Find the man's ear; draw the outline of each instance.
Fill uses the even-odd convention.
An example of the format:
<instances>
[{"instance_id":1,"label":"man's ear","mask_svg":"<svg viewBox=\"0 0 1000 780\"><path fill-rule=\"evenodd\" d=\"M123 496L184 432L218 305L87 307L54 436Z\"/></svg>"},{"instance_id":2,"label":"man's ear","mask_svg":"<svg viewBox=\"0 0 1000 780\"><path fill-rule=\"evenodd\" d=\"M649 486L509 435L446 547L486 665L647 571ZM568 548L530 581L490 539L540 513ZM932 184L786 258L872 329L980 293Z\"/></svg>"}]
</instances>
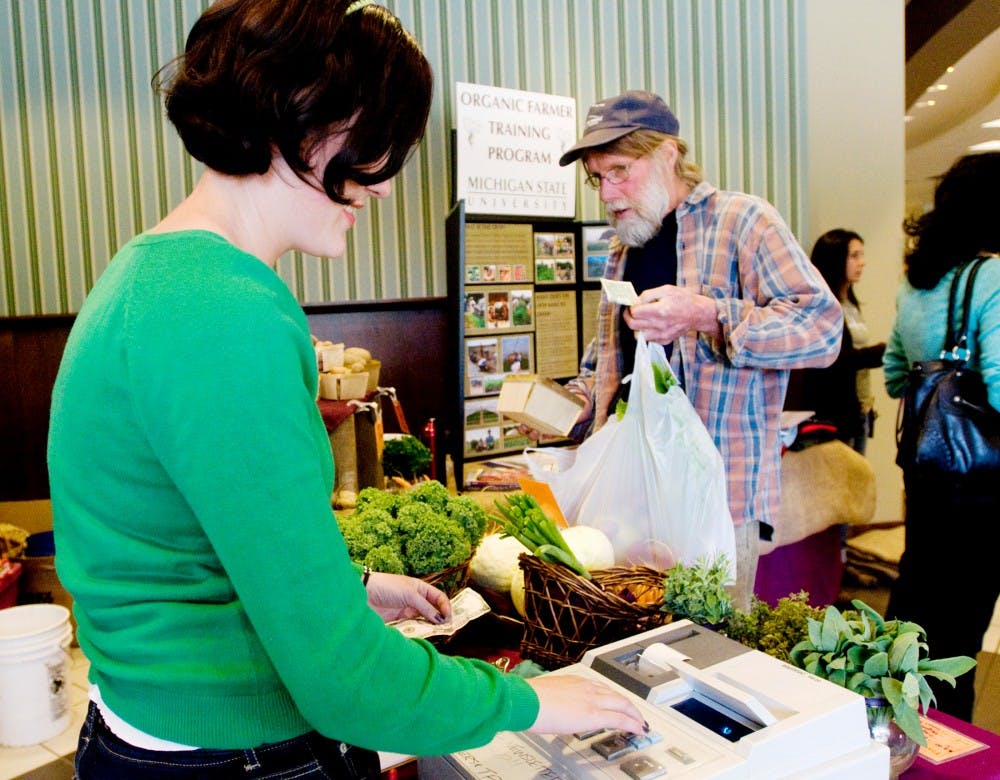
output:
<instances>
[{"instance_id":1,"label":"man's ear","mask_svg":"<svg viewBox=\"0 0 1000 780\"><path fill-rule=\"evenodd\" d=\"M666 138L660 145L656 151L657 154L661 155L669 170L675 169L679 154L679 150L675 141L670 138Z\"/></svg>"}]
</instances>

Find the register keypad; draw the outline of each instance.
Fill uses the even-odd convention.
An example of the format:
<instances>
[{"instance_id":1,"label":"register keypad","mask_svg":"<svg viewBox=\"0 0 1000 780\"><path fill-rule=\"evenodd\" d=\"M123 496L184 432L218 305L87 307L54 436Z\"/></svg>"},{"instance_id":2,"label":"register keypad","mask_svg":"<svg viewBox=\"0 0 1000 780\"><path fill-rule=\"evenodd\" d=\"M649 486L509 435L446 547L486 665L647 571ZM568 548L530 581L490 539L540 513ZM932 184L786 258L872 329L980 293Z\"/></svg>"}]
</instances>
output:
<instances>
[{"instance_id":1,"label":"register keypad","mask_svg":"<svg viewBox=\"0 0 1000 780\"><path fill-rule=\"evenodd\" d=\"M613 761L643 750L662 741L662 736L654 732L636 734L620 731L616 731L593 741L589 747L609 761ZM666 769L652 757L645 755L630 756L618 766L624 773L635 780L651 780L666 774ZM603 732L598 731L574 735L579 739L587 739Z\"/></svg>"}]
</instances>

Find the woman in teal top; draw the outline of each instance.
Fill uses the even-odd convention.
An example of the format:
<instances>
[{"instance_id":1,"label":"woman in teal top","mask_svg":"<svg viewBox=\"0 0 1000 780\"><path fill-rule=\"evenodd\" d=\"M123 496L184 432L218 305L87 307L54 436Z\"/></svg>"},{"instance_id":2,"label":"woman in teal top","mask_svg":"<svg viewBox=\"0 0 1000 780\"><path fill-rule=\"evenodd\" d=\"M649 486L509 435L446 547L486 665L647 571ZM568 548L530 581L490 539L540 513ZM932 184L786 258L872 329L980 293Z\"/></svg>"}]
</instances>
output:
<instances>
[{"instance_id":1,"label":"woman in teal top","mask_svg":"<svg viewBox=\"0 0 1000 780\"><path fill-rule=\"evenodd\" d=\"M211 6L193 26L183 55L164 78L167 112L190 153L206 166L192 193L158 224L123 246L90 293L71 332L53 394L48 458L60 576L74 597L80 645L90 662L91 704L76 756L79 777L374 777L380 773L375 749L417 754L440 754L482 745L501 729L571 733L598 728L643 730L641 714L626 698L581 677L545 676L526 681L478 661L440 656L428 643L405 638L383 621L417 614L439 621L451 614L446 595L418 579L375 573L363 580L351 563L329 507L335 472L327 435L316 405L318 377L306 317L273 269L278 257L293 249L324 257L343 254L348 231L369 198L382 198L425 129L433 84L429 65L412 38L386 9L366 1L226 0Z\"/></svg>"},{"instance_id":2,"label":"woman in teal top","mask_svg":"<svg viewBox=\"0 0 1000 780\"><path fill-rule=\"evenodd\" d=\"M950 287L959 267L978 255L993 254L980 269L974 285L970 311L970 367L982 373L991 406L1000 411L1000 259L995 256L1000 249L1000 152L961 157L943 177L936 190L933 210L906 224L914 243L907 257L906 279L896 295L897 313L883 358L886 389L893 398L906 392L909 370L914 362L938 359L944 346ZM995 485L978 487L926 472L916 473L907 468L904 472L905 500L905 547L887 609L887 616L914 621L926 629L932 658L965 655L976 658L1000 592L994 548L983 540L1000 515L1000 493ZM974 675L962 675L954 689L942 683L934 687L937 708L966 720L972 720Z\"/></svg>"}]
</instances>

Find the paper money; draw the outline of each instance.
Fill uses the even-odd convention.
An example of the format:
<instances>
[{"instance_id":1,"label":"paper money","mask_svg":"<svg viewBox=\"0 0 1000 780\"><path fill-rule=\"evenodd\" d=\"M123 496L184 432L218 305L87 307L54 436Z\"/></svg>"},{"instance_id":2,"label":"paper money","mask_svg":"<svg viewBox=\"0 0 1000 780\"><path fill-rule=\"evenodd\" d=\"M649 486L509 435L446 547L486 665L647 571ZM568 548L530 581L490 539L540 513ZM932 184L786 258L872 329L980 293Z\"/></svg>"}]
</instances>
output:
<instances>
[{"instance_id":1,"label":"paper money","mask_svg":"<svg viewBox=\"0 0 1000 780\"><path fill-rule=\"evenodd\" d=\"M395 621L387 624L394 627L406 636L412 638L427 638L433 636L451 636L471 621L489 612L490 607L478 592L469 588L465 588L457 593L451 600L452 614L450 620L442 624L432 623L424 618L415 618Z\"/></svg>"},{"instance_id":2,"label":"paper money","mask_svg":"<svg viewBox=\"0 0 1000 780\"><path fill-rule=\"evenodd\" d=\"M627 281L619 281L602 278L601 283L605 294L609 301L625 306L631 306L639 302L638 296L631 282Z\"/></svg>"}]
</instances>

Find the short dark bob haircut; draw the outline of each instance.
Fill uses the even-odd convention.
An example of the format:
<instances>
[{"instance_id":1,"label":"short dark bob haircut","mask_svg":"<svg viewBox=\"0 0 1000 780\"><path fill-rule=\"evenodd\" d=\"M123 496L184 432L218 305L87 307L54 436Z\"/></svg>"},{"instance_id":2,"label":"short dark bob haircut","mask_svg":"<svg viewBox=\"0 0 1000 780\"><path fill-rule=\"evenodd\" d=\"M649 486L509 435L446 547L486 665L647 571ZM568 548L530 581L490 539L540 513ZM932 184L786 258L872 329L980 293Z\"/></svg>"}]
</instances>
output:
<instances>
[{"instance_id":1,"label":"short dark bob haircut","mask_svg":"<svg viewBox=\"0 0 1000 780\"><path fill-rule=\"evenodd\" d=\"M431 67L414 39L389 10L371 3L349 12L350 0L220 0L207 9L190 30L184 54L157 74L153 83L165 93L166 110L190 155L215 171L231 175L264 174L277 151L301 179L311 172L310 160L320 145L334 133L346 132L343 147L329 162L321 174L323 189L332 200L345 205L344 186L347 179L366 186L388 180L398 173L425 131L433 87Z\"/></svg>"}]
</instances>

